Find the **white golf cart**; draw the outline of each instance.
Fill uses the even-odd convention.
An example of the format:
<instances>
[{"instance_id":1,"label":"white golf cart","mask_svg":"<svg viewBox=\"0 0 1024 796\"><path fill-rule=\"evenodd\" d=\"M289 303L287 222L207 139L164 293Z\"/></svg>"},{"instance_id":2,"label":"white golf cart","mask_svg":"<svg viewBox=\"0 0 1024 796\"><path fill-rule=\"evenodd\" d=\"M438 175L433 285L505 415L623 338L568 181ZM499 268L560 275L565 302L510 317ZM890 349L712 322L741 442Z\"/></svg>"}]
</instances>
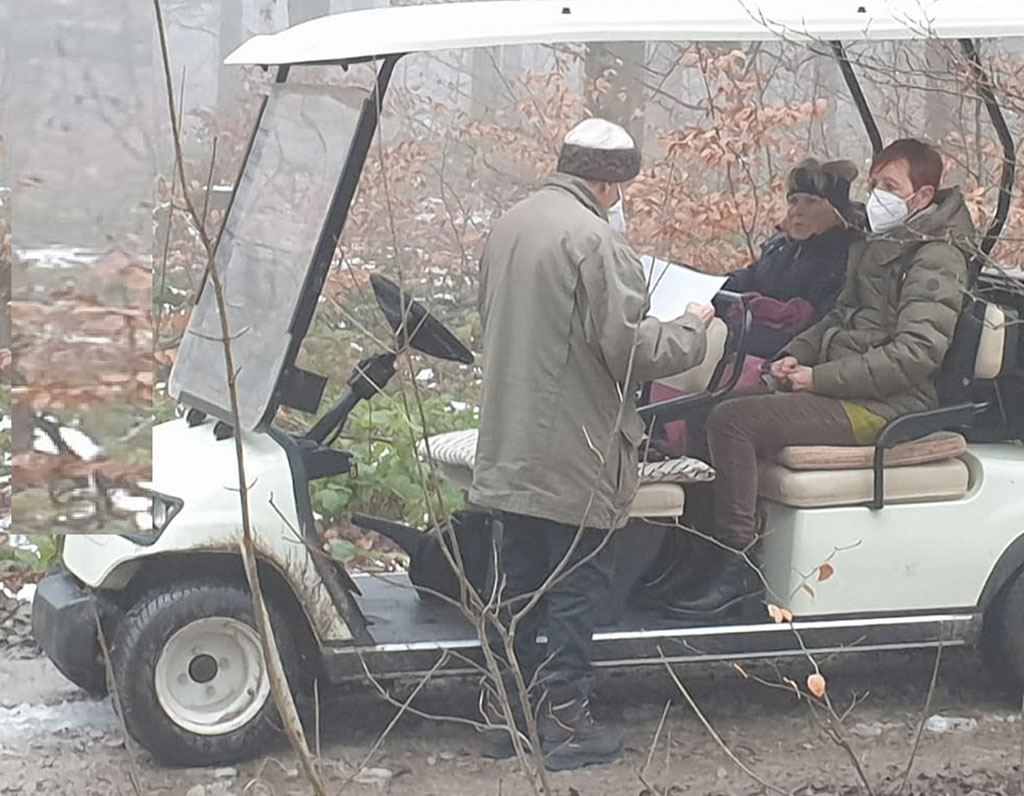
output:
<instances>
[{"instance_id":1,"label":"white golf cart","mask_svg":"<svg viewBox=\"0 0 1024 796\"><path fill-rule=\"evenodd\" d=\"M272 422L281 405L316 413L327 379L296 366L373 139L383 96L398 60L416 53L493 45L619 41L754 41L778 38L831 45L876 150L882 144L843 43L941 37L960 49L974 70L1004 153L1000 202L981 249L989 253L1007 216L1014 175L1014 146L975 47L975 39L1024 35L1024 19L996 2L940 3L923 11L920 4L757 2L680 3L676 0L527 0L415 6L353 12L318 19L244 43L227 62L277 67L277 78L263 103L217 255L225 276L238 379L241 429L232 427L213 290L202 292L171 376L170 391L188 415L155 428L153 441L154 525L152 534L68 536L60 569L40 582L34 604L35 635L45 652L70 679L93 692L106 688L95 616L109 640L120 705L129 733L161 760L189 765L228 761L255 753L276 731L276 717L239 556L240 518L233 433L243 440L256 545L285 666L298 693L311 674L331 683L364 677L364 667L385 678L427 673L445 650L472 662L480 642L455 605L419 594L406 575L355 578L321 552L309 496L310 481L349 471L351 456L331 445L355 405L386 384L403 347L466 363L470 352L394 284L375 277L373 291L396 332L396 349L368 358L349 381L350 392L302 437L285 433ZM979 643L1013 681L1024 682L1024 429L1021 417L1020 280L987 271L981 258L973 264L976 284L943 370L943 407L890 422L875 448L791 448L762 465L760 481L769 530L759 554L768 583L766 599L793 613L794 624L773 622L766 611L714 625L687 625L628 603L621 593L594 639L598 666L630 666L661 661L707 661L847 650L889 650ZM651 550L685 512L687 485L714 478L707 464L680 458L645 464L631 524L615 536L618 548ZM721 381L722 363L742 358L743 329L716 328L704 366L673 381L690 395L644 408L654 437L664 423L710 406L733 386ZM288 78L304 65L348 65L376 63L378 77L357 118L336 92L292 85ZM426 440L421 451L464 485L472 469L473 431ZM458 540L468 548L490 538L489 518L471 507L460 515ZM412 580L445 589L446 576L414 553ZM303 201L281 205L276 180L304 180ZM416 547L399 525L364 517L355 520ZM645 563L623 555L619 580L630 580ZM822 566L838 552L837 576L819 582Z\"/></svg>"}]
</instances>

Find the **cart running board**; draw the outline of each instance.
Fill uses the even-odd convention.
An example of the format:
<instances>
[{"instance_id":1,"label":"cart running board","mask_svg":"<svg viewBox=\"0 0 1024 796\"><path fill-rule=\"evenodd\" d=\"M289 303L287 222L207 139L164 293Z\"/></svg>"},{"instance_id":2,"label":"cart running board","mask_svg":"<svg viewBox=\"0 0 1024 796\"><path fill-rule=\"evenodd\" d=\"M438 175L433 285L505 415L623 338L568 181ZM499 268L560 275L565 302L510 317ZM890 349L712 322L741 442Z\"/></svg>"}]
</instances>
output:
<instances>
[{"instance_id":1,"label":"cart running board","mask_svg":"<svg viewBox=\"0 0 1024 796\"><path fill-rule=\"evenodd\" d=\"M596 666L612 668L668 663L692 663L857 652L873 652L973 645L981 629L981 614L973 611L952 611L928 614L801 618L791 624L758 621L682 626L682 622L631 612L614 628L599 628L594 635L593 661ZM394 577L359 579L367 597L360 603L371 624L368 631L377 643L370 645L338 645L325 648L325 663L330 680L337 681L364 676L367 669L377 677L420 676L434 669L436 674L461 674L471 672L481 660L480 643L457 608L437 600L418 600L410 587ZM439 667L438 662L447 655L446 665Z\"/></svg>"}]
</instances>

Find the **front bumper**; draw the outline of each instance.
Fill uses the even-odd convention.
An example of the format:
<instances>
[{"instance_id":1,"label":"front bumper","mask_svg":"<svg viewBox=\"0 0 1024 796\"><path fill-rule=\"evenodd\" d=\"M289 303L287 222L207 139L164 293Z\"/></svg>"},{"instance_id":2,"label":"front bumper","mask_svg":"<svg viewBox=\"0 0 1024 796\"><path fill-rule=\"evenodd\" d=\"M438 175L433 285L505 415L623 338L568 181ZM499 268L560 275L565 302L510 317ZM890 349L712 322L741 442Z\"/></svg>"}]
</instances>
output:
<instances>
[{"instance_id":1,"label":"front bumper","mask_svg":"<svg viewBox=\"0 0 1024 796\"><path fill-rule=\"evenodd\" d=\"M105 670L97 633L96 611L103 613L101 606L92 604L94 600L71 574L64 569L47 575L38 583L33 600L32 611L33 635L45 654L68 679L90 692L101 693L105 688Z\"/></svg>"}]
</instances>

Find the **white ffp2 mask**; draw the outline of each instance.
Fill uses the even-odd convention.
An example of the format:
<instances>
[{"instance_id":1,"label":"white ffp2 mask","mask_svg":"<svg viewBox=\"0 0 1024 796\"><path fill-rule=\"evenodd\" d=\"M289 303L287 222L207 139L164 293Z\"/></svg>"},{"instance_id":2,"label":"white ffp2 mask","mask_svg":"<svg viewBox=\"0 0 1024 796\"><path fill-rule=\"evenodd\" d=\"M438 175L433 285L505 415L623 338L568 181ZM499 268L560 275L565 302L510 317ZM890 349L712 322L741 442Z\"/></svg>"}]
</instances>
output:
<instances>
[{"instance_id":1,"label":"white ffp2 mask","mask_svg":"<svg viewBox=\"0 0 1024 796\"><path fill-rule=\"evenodd\" d=\"M890 192L874 188L868 198L865 207L871 229L875 232L882 232L899 225L911 214L906 201L901 197Z\"/></svg>"},{"instance_id":2,"label":"white ffp2 mask","mask_svg":"<svg viewBox=\"0 0 1024 796\"><path fill-rule=\"evenodd\" d=\"M620 188L618 201L607 211L607 215L610 226L621 234L625 234L626 228L626 218L624 208L623 196Z\"/></svg>"}]
</instances>

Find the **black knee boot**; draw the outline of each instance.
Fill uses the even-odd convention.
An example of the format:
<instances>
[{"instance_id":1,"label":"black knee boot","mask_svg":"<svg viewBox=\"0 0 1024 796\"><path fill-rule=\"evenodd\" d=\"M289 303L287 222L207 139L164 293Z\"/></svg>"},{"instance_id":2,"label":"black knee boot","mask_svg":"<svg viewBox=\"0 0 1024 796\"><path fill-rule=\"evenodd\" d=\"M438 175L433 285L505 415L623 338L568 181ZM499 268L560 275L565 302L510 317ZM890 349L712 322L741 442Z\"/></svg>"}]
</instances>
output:
<instances>
[{"instance_id":1,"label":"black knee boot","mask_svg":"<svg viewBox=\"0 0 1024 796\"><path fill-rule=\"evenodd\" d=\"M762 582L758 573L743 556L732 551L727 551L718 571L710 580L700 594L690 599L680 599L666 605L664 610L667 615L678 617L703 616L714 616L723 614L746 600L762 592Z\"/></svg>"}]
</instances>

